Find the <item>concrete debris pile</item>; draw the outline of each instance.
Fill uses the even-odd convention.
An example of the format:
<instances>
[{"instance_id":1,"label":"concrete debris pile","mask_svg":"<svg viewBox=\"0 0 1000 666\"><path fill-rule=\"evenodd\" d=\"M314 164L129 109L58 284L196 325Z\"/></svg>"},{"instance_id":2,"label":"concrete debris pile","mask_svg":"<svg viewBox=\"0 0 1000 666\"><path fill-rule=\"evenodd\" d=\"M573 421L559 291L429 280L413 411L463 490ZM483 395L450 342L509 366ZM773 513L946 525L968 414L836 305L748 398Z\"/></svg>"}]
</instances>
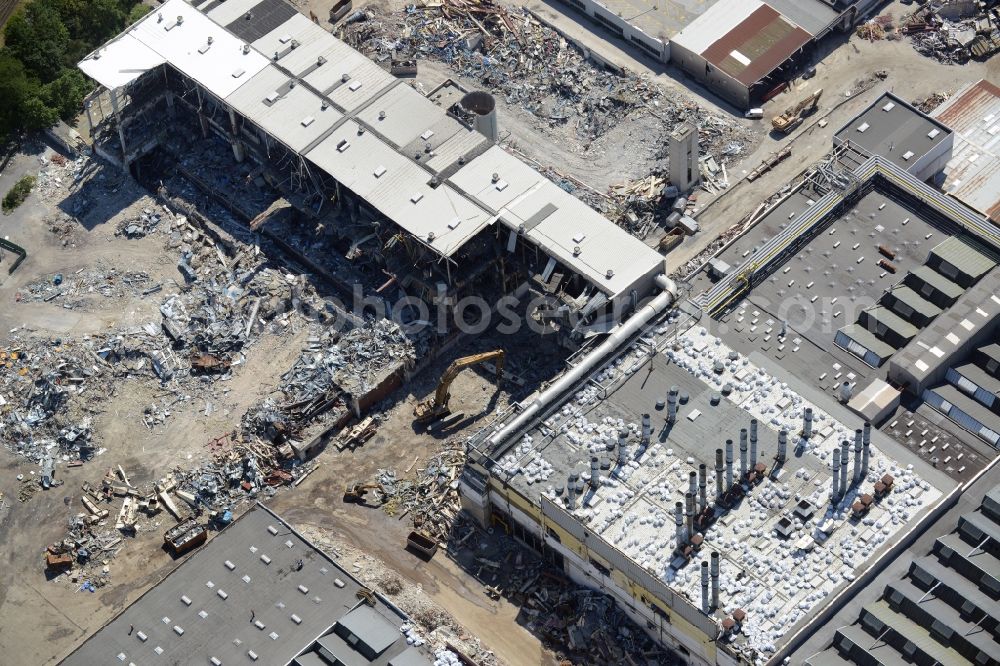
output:
<instances>
[{"instance_id":1,"label":"concrete debris pile","mask_svg":"<svg viewBox=\"0 0 1000 666\"><path fill-rule=\"evenodd\" d=\"M143 209L137 217L130 219L127 218L120 221L117 225L115 235L132 239L142 238L155 231L162 219L162 215L147 207Z\"/></svg>"},{"instance_id":2,"label":"concrete debris pile","mask_svg":"<svg viewBox=\"0 0 1000 666\"><path fill-rule=\"evenodd\" d=\"M0 438L8 450L41 464L46 458L57 457L63 461L87 460L95 454L97 445L91 427L91 420L107 396L102 388L107 374L96 364L91 348L85 344L57 340L39 341L23 337L12 331L0 353Z\"/></svg>"},{"instance_id":3,"label":"concrete debris pile","mask_svg":"<svg viewBox=\"0 0 1000 666\"><path fill-rule=\"evenodd\" d=\"M928 3L902 20L901 32L910 37L915 49L921 54L947 64L962 64L971 59L985 60L1000 50L1000 9L988 7L997 3L955 2L937 0Z\"/></svg>"},{"instance_id":4,"label":"concrete debris pile","mask_svg":"<svg viewBox=\"0 0 1000 666\"><path fill-rule=\"evenodd\" d=\"M914 100L910 103L922 113L928 114L946 101L949 96L943 93L933 93L925 98Z\"/></svg>"},{"instance_id":5,"label":"concrete debris pile","mask_svg":"<svg viewBox=\"0 0 1000 666\"><path fill-rule=\"evenodd\" d=\"M43 156L39 158L42 166L38 174L35 189L46 200L62 199L65 195L65 189L71 187L84 177L90 164L89 156L82 155L72 160L67 159L58 153L49 158ZM71 214L75 215L80 211L72 209Z\"/></svg>"},{"instance_id":6,"label":"concrete debris pile","mask_svg":"<svg viewBox=\"0 0 1000 666\"><path fill-rule=\"evenodd\" d=\"M399 479L393 470L380 469L376 480L384 498L382 508L388 515L409 514L415 529L440 542L447 542L461 510L458 491L458 478L465 461L464 445L460 443L447 444L445 449L427 461L423 467L417 470L417 477L413 479Z\"/></svg>"},{"instance_id":7,"label":"concrete debris pile","mask_svg":"<svg viewBox=\"0 0 1000 666\"><path fill-rule=\"evenodd\" d=\"M873 18L860 24L856 30L856 34L863 39L870 41L877 41L883 39L895 40L899 38L899 34L896 30L893 18L891 14L885 14Z\"/></svg>"},{"instance_id":8,"label":"concrete debris pile","mask_svg":"<svg viewBox=\"0 0 1000 666\"><path fill-rule=\"evenodd\" d=\"M394 378L402 379L412 367L421 352L396 324L387 319L367 321L341 335L336 328L316 328L293 367L281 376L282 400L268 398L249 409L243 419L243 430L276 442L299 438L307 427L323 423L344 421L349 415L347 403L351 402L357 412L380 399L370 397L384 387L395 388Z\"/></svg>"},{"instance_id":9,"label":"concrete debris pile","mask_svg":"<svg viewBox=\"0 0 1000 666\"><path fill-rule=\"evenodd\" d=\"M95 268L82 268L69 275L58 273L26 285L24 290L15 296L15 300L25 302L52 302L67 309L86 309L91 306L103 307L102 303L92 303L90 296L99 296L105 299L119 299L131 296L144 296L157 290L153 288L150 276L143 271L128 271L122 272L101 262Z\"/></svg>"},{"instance_id":10,"label":"concrete debris pile","mask_svg":"<svg viewBox=\"0 0 1000 666\"><path fill-rule=\"evenodd\" d=\"M702 135L703 149L718 155L726 144L752 142L751 133L742 125L705 112L695 101L678 94L667 95L658 85L627 70L613 71L592 63L583 51L524 8L511 8L486 0L449 0L424 6L410 5L401 13L377 14L370 8L361 20L344 25L341 38L377 61L388 64L393 59L432 58L449 64L460 76L505 99L508 104L521 107L550 126L572 125L579 140L593 141L627 119L646 112L658 118L663 140L676 124L689 119L708 128Z\"/></svg>"}]
</instances>

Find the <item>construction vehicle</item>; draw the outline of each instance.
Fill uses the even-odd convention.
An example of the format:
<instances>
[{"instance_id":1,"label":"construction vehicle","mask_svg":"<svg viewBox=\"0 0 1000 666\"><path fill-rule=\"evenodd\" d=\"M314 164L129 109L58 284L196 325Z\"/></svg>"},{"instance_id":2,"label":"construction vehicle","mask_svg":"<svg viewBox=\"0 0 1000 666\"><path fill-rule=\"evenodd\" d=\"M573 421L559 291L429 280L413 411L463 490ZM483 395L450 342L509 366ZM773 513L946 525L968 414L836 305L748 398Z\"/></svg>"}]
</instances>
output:
<instances>
[{"instance_id":1,"label":"construction vehicle","mask_svg":"<svg viewBox=\"0 0 1000 666\"><path fill-rule=\"evenodd\" d=\"M801 124L806 116L810 115L816 111L823 89L818 89L810 95L772 119L772 125L775 131L787 134L793 130Z\"/></svg>"},{"instance_id":2,"label":"construction vehicle","mask_svg":"<svg viewBox=\"0 0 1000 666\"><path fill-rule=\"evenodd\" d=\"M462 369L485 362L495 360L496 372L498 383L502 376L505 352L501 350L471 355L457 359L445 370L437 387L434 399L425 401L417 405L413 412L417 423L427 423L446 416L451 413L448 404L450 397L449 389L452 383Z\"/></svg>"},{"instance_id":3,"label":"construction vehicle","mask_svg":"<svg viewBox=\"0 0 1000 666\"><path fill-rule=\"evenodd\" d=\"M364 504L369 504L367 500L367 495L370 490L377 490L383 499L386 495L382 485L375 483L369 484L357 484L347 487L344 494L344 501L349 503ZM384 502L380 501L376 504L371 504L371 506L379 506Z\"/></svg>"}]
</instances>

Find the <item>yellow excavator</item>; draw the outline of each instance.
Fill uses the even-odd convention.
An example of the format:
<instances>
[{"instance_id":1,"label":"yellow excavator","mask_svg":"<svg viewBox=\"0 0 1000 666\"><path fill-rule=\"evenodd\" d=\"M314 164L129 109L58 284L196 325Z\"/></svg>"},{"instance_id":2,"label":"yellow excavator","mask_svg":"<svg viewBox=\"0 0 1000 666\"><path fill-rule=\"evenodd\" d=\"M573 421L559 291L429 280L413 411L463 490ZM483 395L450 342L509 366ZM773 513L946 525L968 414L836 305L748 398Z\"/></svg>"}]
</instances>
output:
<instances>
[{"instance_id":1,"label":"yellow excavator","mask_svg":"<svg viewBox=\"0 0 1000 666\"><path fill-rule=\"evenodd\" d=\"M450 411L448 404L450 397L449 389L452 383L462 369L488 361L495 361L497 379L498 383L502 376L505 352L501 350L494 351L476 354L456 359L444 372L438 385L433 400L428 400L418 404L414 410L415 420L419 423L427 423L448 415Z\"/></svg>"},{"instance_id":2,"label":"yellow excavator","mask_svg":"<svg viewBox=\"0 0 1000 666\"><path fill-rule=\"evenodd\" d=\"M820 88L798 103L787 109L781 114L772 118L772 125L775 130L782 133L789 133L802 123L805 117L815 112L823 92L823 88Z\"/></svg>"},{"instance_id":3,"label":"yellow excavator","mask_svg":"<svg viewBox=\"0 0 1000 666\"><path fill-rule=\"evenodd\" d=\"M381 484L376 483L360 484L349 485L345 491L343 500L348 503L363 504L370 506L380 506L384 503L384 499L386 495L385 491ZM375 495L375 502L370 502L367 497L369 491L378 491Z\"/></svg>"}]
</instances>

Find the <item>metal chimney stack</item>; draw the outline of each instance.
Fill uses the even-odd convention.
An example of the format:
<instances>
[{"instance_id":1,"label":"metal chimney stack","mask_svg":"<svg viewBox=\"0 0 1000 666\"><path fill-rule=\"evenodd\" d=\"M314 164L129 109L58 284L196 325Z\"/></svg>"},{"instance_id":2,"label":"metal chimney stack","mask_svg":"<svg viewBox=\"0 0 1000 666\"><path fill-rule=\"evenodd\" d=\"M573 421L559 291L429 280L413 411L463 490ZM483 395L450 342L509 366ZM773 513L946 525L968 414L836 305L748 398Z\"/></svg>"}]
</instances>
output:
<instances>
[{"instance_id":1,"label":"metal chimney stack","mask_svg":"<svg viewBox=\"0 0 1000 666\"><path fill-rule=\"evenodd\" d=\"M667 417L667 423L672 424L676 422L677 406L678 395L679 391L678 387L671 386L668 393L667 406L668 410Z\"/></svg>"},{"instance_id":2,"label":"metal chimney stack","mask_svg":"<svg viewBox=\"0 0 1000 666\"><path fill-rule=\"evenodd\" d=\"M694 494L688 491L685 495L686 526L688 537L694 535Z\"/></svg>"},{"instance_id":3,"label":"metal chimney stack","mask_svg":"<svg viewBox=\"0 0 1000 666\"><path fill-rule=\"evenodd\" d=\"M807 439L811 437L813 425L813 412L812 408L808 407L804 411L802 436Z\"/></svg>"},{"instance_id":4,"label":"metal chimney stack","mask_svg":"<svg viewBox=\"0 0 1000 666\"><path fill-rule=\"evenodd\" d=\"M696 497L698 489L698 480L697 472L691 471L689 474L689 491L692 495Z\"/></svg>"},{"instance_id":5,"label":"metal chimney stack","mask_svg":"<svg viewBox=\"0 0 1000 666\"><path fill-rule=\"evenodd\" d=\"M710 613L709 579L709 562L703 560L701 563L702 611L706 614Z\"/></svg>"},{"instance_id":6,"label":"metal chimney stack","mask_svg":"<svg viewBox=\"0 0 1000 666\"><path fill-rule=\"evenodd\" d=\"M644 413L642 414L641 431L641 446L646 448L649 444L652 430L650 414Z\"/></svg>"},{"instance_id":7,"label":"metal chimney stack","mask_svg":"<svg viewBox=\"0 0 1000 666\"><path fill-rule=\"evenodd\" d=\"M686 537L684 517L684 510L682 502L675 502L675 515L677 546L680 549L686 542Z\"/></svg>"},{"instance_id":8,"label":"metal chimney stack","mask_svg":"<svg viewBox=\"0 0 1000 666\"><path fill-rule=\"evenodd\" d=\"M570 474L568 478L567 487L567 493L566 498L567 508L571 511L576 508L576 495L578 474Z\"/></svg>"},{"instance_id":9,"label":"metal chimney stack","mask_svg":"<svg viewBox=\"0 0 1000 666\"><path fill-rule=\"evenodd\" d=\"M777 462L782 465L785 462L787 453L787 445L788 431L784 429L779 431L778 438L778 447Z\"/></svg>"},{"instance_id":10,"label":"metal chimney stack","mask_svg":"<svg viewBox=\"0 0 1000 666\"><path fill-rule=\"evenodd\" d=\"M707 497L707 465L702 462L699 466L699 488L700 500L699 511L703 512L708 508Z\"/></svg>"},{"instance_id":11,"label":"metal chimney stack","mask_svg":"<svg viewBox=\"0 0 1000 666\"><path fill-rule=\"evenodd\" d=\"M590 484L592 488L596 490L600 486L599 463L599 458L596 456L592 456L591 461Z\"/></svg>"},{"instance_id":12,"label":"metal chimney stack","mask_svg":"<svg viewBox=\"0 0 1000 666\"><path fill-rule=\"evenodd\" d=\"M843 440L841 446L841 454L840 485L841 493L845 495L849 488L847 471L849 460L849 441Z\"/></svg>"},{"instance_id":13,"label":"metal chimney stack","mask_svg":"<svg viewBox=\"0 0 1000 666\"><path fill-rule=\"evenodd\" d=\"M723 450L717 447L716 452L715 477L716 489L716 503L720 502L725 490L723 484L724 465L723 464Z\"/></svg>"},{"instance_id":14,"label":"metal chimney stack","mask_svg":"<svg viewBox=\"0 0 1000 666\"><path fill-rule=\"evenodd\" d=\"M862 477L861 469L863 441L863 433L861 429L855 429L854 454L854 460L853 479L852 484L856 485L861 481Z\"/></svg>"},{"instance_id":15,"label":"metal chimney stack","mask_svg":"<svg viewBox=\"0 0 1000 666\"><path fill-rule=\"evenodd\" d=\"M840 458L838 453L835 448L832 458L832 491L831 496L833 504L838 504L840 497L840 488L839 483L840 473Z\"/></svg>"},{"instance_id":16,"label":"metal chimney stack","mask_svg":"<svg viewBox=\"0 0 1000 666\"><path fill-rule=\"evenodd\" d=\"M618 465L623 467L626 463L627 453L627 440L628 430L623 430L619 432L618 443Z\"/></svg>"},{"instance_id":17,"label":"metal chimney stack","mask_svg":"<svg viewBox=\"0 0 1000 666\"><path fill-rule=\"evenodd\" d=\"M733 441L727 438L726 443L725 455L726 461L726 492L733 487Z\"/></svg>"},{"instance_id":18,"label":"metal chimney stack","mask_svg":"<svg viewBox=\"0 0 1000 666\"><path fill-rule=\"evenodd\" d=\"M719 597L720 589L720 557L717 551L711 552L711 608L718 609L720 605Z\"/></svg>"},{"instance_id":19,"label":"metal chimney stack","mask_svg":"<svg viewBox=\"0 0 1000 666\"><path fill-rule=\"evenodd\" d=\"M844 381L840 388L840 401L845 404L849 402L852 396L853 391L853 387L849 381Z\"/></svg>"},{"instance_id":20,"label":"metal chimney stack","mask_svg":"<svg viewBox=\"0 0 1000 666\"><path fill-rule=\"evenodd\" d=\"M740 482L747 477L747 471L748 435L747 428L743 428L740 431Z\"/></svg>"},{"instance_id":21,"label":"metal chimney stack","mask_svg":"<svg viewBox=\"0 0 1000 666\"><path fill-rule=\"evenodd\" d=\"M865 422L863 428L863 437L862 442L863 446L862 457L862 478L866 478L868 474L869 466L870 445L871 437L871 422Z\"/></svg>"},{"instance_id":22,"label":"metal chimney stack","mask_svg":"<svg viewBox=\"0 0 1000 666\"><path fill-rule=\"evenodd\" d=\"M758 428L758 419L752 418L750 424L750 468L755 469L757 462Z\"/></svg>"}]
</instances>

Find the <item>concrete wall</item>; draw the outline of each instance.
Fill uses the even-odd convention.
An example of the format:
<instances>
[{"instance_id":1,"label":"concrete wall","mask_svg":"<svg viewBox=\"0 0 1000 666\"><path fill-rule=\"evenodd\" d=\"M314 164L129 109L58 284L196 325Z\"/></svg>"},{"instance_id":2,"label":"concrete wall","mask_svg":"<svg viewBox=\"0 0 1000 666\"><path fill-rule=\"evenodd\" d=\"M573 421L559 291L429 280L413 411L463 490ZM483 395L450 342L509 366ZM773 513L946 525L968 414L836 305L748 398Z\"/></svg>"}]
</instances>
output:
<instances>
[{"instance_id":1,"label":"concrete wall","mask_svg":"<svg viewBox=\"0 0 1000 666\"><path fill-rule=\"evenodd\" d=\"M701 55L693 52L674 42L671 46L671 57L673 63L721 97L741 109L750 109L750 90L741 83L707 62Z\"/></svg>"},{"instance_id":2,"label":"concrete wall","mask_svg":"<svg viewBox=\"0 0 1000 666\"><path fill-rule=\"evenodd\" d=\"M946 139L937 144L933 149L919 159L908 171L921 181L926 182L932 179L944 170L952 156L954 141L954 134L949 134Z\"/></svg>"},{"instance_id":3,"label":"concrete wall","mask_svg":"<svg viewBox=\"0 0 1000 666\"><path fill-rule=\"evenodd\" d=\"M599 25L615 34L638 49L646 55L661 62L666 63L670 61L671 53L670 43L647 34L639 28L630 24L624 19L609 9L603 4L594 0L560 0L566 5L585 15Z\"/></svg>"}]
</instances>

